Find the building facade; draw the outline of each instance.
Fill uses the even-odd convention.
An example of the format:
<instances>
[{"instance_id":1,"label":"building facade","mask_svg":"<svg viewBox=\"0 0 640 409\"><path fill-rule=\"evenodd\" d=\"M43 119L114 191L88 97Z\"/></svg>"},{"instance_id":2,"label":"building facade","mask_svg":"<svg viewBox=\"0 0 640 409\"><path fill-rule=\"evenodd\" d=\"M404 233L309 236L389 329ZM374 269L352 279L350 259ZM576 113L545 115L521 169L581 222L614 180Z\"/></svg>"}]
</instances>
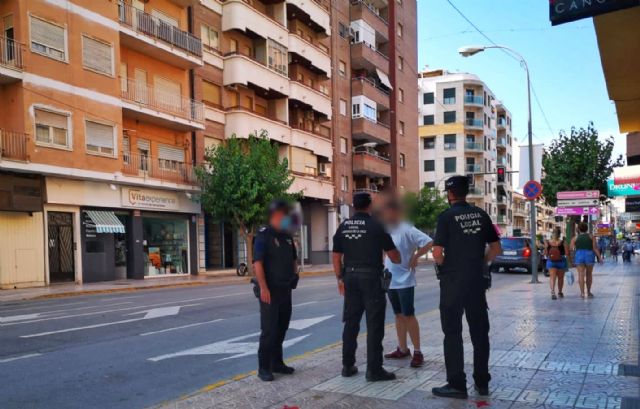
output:
<instances>
[{"instance_id":1,"label":"building facade","mask_svg":"<svg viewBox=\"0 0 640 409\"><path fill-rule=\"evenodd\" d=\"M35 0L27 2L11 0L0 3L3 19L0 45L0 97L6 114L0 118L0 231L3 242L0 252L0 287L43 285L60 280L81 282L194 274L207 269L234 268L245 259L246 245L225 221L213 220L200 209L194 167L203 162L205 150L232 136L243 138L265 131L289 163L294 180L292 190L304 193L300 203L304 219L300 243L305 263L329 262L330 239L341 217L348 215L351 196L355 190L414 189L408 167L416 165L417 119L413 103L416 99L416 1L202 0Z\"/></svg>"},{"instance_id":2,"label":"building facade","mask_svg":"<svg viewBox=\"0 0 640 409\"><path fill-rule=\"evenodd\" d=\"M512 118L510 112L494 95L484 82L474 75L453 73L441 70L421 73L418 80L420 96L419 101L420 168L419 173L421 186L427 186L441 190L447 178L454 175L467 175L472 183L468 201L486 210L503 233L510 234L513 220L512 201ZM504 181L498 178L496 172L499 166L505 168Z\"/></svg>"}]
</instances>

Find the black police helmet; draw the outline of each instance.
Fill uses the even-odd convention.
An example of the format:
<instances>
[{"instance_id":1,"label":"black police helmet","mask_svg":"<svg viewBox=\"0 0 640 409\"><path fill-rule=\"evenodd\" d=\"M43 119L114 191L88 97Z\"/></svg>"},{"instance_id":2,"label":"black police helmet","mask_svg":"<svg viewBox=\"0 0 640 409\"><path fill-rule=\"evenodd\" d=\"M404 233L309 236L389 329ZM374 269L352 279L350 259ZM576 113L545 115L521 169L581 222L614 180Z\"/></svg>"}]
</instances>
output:
<instances>
[{"instance_id":1,"label":"black police helmet","mask_svg":"<svg viewBox=\"0 0 640 409\"><path fill-rule=\"evenodd\" d=\"M353 205L356 210L364 210L368 208L371 204L372 203L372 199L370 194L366 192L359 192L353 195Z\"/></svg>"},{"instance_id":2,"label":"black police helmet","mask_svg":"<svg viewBox=\"0 0 640 409\"><path fill-rule=\"evenodd\" d=\"M273 213L280 211L287 213L291 210L291 206L287 201L279 199L275 200L273 200L270 204L268 209L270 217Z\"/></svg>"},{"instance_id":3,"label":"black police helmet","mask_svg":"<svg viewBox=\"0 0 640 409\"><path fill-rule=\"evenodd\" d=\"M469 192L469 181L466 176L462 176L456 175L458 176L453 176L447 179L445 183L445 191L449 191L453 193L457 197L461 198L467 196Z\"/></svg>"}]
</instances>

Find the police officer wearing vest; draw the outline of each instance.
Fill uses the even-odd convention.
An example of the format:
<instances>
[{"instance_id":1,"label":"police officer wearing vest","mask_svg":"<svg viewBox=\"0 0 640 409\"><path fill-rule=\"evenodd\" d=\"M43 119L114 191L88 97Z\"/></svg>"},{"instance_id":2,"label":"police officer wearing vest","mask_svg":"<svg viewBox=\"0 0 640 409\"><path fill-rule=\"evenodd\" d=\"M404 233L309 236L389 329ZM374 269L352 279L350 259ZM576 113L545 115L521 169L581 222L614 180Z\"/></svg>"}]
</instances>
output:
<instances>
[{"instance_id":1,"label":"police officer wearing vest","mask_svg":"<svg viewBox=\"0 0 640 409\"><path fill-rule=\"evenodd\" d=\"M367 366L366 377L367 381L385 381L395 379L395 374L385 371L382 366L383 358L382 342L384 335L384 326L386 303L386 298L383 281L383 254L385 253L393 263L400 263L400 252L396 249L391 237L380 223L371 216L371 196L367 193L357 193L353 198L354 216L341 224L333 238L333 266L338 282L339 293L344 296L344 304L343 319L344 323L342 359L343 363L342 376L347 377L355 375L358 371L355 365L356 360L357 338L363 313L366 313L367 331Z\"/></svg>"},{"instance_id":2,"label":"police officer wearing vest","mask_svg":"<svg viewBox=\"0 0 640 409\"><path fill-rule=\"evenodd\" d=\"M292 289L296 287L298 279L297 270L297 254L293 239L289 232L292 222L289 203L282 201L273 201L269 208L269 224L259 230L254 242L253 262L255 274L259 287L261 332L259 344L258 357L259 364L258 377L263 381L274 381L274 373L287 374L292 374L295 369L285 364L283 358L283 344L290 322L292 311Z\"/></svg>"},{"instance_id":3,"label":"police officer wearing vest","mask_svg":"<svg viewBox=\"0 0 640 409\"><path fill-rule=\"evenodd\" d=\"M447 381L446 386L433 388L432 392L435 396L466 399L467 395L462 333L462 315L466 315L474 351L474 371L473 375L476 389L481 396L489 395L488 385L491 378L488 367L490 346L489 341L489 322L486 292L490 284L487 266L501 251L498 235L488 214L483 210L467 202L466 197L469 192L469 182L466 176L453 176L446 181L445 188L451 207L439 215L433 249L433 253L440 282L440 312L442 329L444 333L444 351Z\"/></svg>"}]
</instances>

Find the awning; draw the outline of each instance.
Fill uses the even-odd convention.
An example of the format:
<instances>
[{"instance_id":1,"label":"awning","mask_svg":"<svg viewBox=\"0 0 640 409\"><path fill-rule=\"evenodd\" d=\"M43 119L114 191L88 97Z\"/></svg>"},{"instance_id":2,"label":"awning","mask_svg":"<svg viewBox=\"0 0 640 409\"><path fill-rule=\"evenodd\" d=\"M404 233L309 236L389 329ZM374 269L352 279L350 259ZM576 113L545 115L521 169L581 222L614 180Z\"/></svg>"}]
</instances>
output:
<instances>
[{"instance_id":1,"label":"awning","mask_svg":"<svg viewBox=\"0 0 640 409\"><path fill-rule=\"evenodd\" d=\"M628 166L624 167L614 168L614 185L631 184L635 184L640 183L640 165L636 165L632 166Z\"/></svg>"},{"instance_id":2,"label":"awning","mask_svg":"<svg viewBox=\"0 0 640 409\"><path fill-rule=\"evenodd\" d=\"M94 222L96 229L96 233L125 233L125 227L113 212L109 211L99 211L89 210L85 212L90 219Z\"/></svg>"},{"instance_id":3,"label":"awning","mask_svg":"<svg viewBox=\"0 0 640 409\"><path fill-rule=\"evenodd\" d=\"M380 69L376 68L376 71L379 78L382 83L383 84L390 89L394 89L393 88L387 75L383 72Z\"/></svg>"}]
</instances>

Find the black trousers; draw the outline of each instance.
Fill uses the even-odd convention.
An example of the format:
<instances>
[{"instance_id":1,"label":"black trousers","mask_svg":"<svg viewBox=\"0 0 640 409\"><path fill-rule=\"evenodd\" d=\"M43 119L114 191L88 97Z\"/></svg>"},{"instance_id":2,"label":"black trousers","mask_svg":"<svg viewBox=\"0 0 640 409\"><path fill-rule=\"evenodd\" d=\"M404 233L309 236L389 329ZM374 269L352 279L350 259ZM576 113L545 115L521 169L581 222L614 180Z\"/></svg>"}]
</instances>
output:
<instances>
[{"instance_id":1,"label":"black trousers","mask_svg":"<svg viewBox=\"0 0 640 409\"><path fill-rule=\"evenodd\" d=\"M367 370L374 372L382 370L383 354L382 342L384 335L384 330L386 303L385 293L382 289L379 277L372 278L352 277L347 276L344 280L345 287L343 319L344 323L343 338L343 366L353 366L356 361L357 337L359 333L362 315L366 312L367 334Z\"/></svg>"},{"instance_id":2,"label":"black trousers","mask_svg":"<svg viewBox=\"0 0 640 409\"><path fill-rule=\"evenodd\" d=\"M261 332L258 351L259 369L263 371L271 371L274 365L279 365L283 363L283 344L289 325L292 313L292 299L291 295L292 291L290 287L277 287L270 289L271 297L271 304L267 304L260 301L260 312Z\"/></svg>"},{"instance_id":3,"label":"black trousers","mask_svg":"<svg viewBox=\"0 0 640 409\"><path fill-rule=\"evenodd\" d=\"M474 378L475 384L481 387L486 387L491 379L488 366L490 350L489 333L490 328L485 286L482 280L457 280L452 277L443 277L440 283L441 292L440 301L440 307L441 323L444 334L444 350L447 381L450 385L458 389L466 389L466 375L464 371L464 357L462 333L462 315L466 315L474 351Z\"/></svg>"}]
</instances>

